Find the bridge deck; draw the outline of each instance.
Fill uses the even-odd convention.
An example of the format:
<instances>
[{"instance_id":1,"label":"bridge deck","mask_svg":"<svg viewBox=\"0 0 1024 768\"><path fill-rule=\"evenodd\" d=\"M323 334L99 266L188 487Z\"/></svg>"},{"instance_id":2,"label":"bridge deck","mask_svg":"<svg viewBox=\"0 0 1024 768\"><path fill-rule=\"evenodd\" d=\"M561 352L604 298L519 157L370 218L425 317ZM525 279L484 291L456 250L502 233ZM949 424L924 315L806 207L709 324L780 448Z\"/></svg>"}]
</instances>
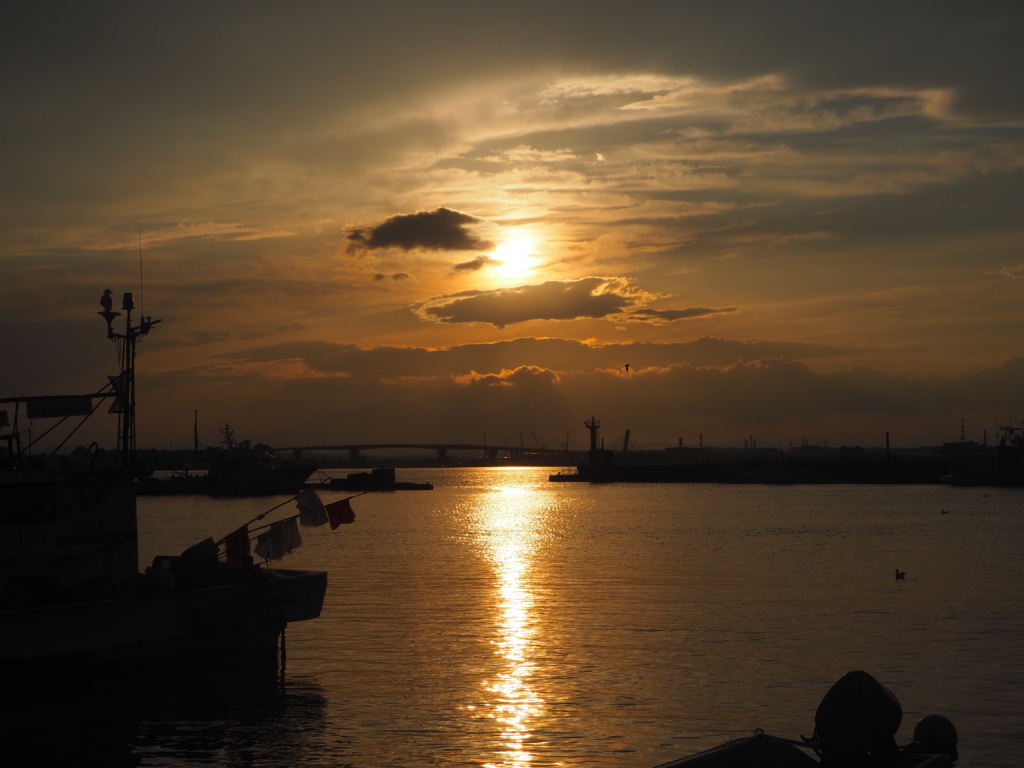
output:
<instances>
[{"instance_id":1,"label":"bridge deck","mask_svg":"<svg viewBox=\"0 0 1024 768\"><path fill-rule=\"evenodd\" d=\"M457 450L469 450L487 452L495 451L500 452L561 454L566 453L563 448L503 446L457 443L387 443L383 444L357 444L301 446L273 448L275 452L336 451L357 451L383 449L411 449L452 451Z\"/></svg>"}]
</instances>

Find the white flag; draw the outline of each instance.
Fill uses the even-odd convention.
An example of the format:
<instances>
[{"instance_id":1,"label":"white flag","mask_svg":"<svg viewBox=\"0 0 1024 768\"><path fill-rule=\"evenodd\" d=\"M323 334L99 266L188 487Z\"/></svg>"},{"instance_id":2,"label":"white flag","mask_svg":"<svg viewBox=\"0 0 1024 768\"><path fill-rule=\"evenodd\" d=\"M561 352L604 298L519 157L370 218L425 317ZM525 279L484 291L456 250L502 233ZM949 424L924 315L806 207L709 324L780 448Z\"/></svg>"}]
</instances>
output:
<instances>
[{"instance_id":1,"label":"white flag","mask_svg":"<svg viewBox=\"0 0 1024 768\"><path fill-rule=\"evenodd\" d=\"M301 545L302 541L295 518L292 517L272 524L268 531L258 536L255 552L268 561L281 558Z\"/></svg>"},{"instance_id":2,"label":"white flag","mask_svg":"<svg viewBox=\"0 0 1024 768\"><path fill-rule=\"evenodd\" d=\"M313 488L306 488L299 495L297 499L297 505L300 515L299 520L302 525L311 526L317 526L325 524L329 521L324 505L316 492Z\"/></svg>"}]
</instances>

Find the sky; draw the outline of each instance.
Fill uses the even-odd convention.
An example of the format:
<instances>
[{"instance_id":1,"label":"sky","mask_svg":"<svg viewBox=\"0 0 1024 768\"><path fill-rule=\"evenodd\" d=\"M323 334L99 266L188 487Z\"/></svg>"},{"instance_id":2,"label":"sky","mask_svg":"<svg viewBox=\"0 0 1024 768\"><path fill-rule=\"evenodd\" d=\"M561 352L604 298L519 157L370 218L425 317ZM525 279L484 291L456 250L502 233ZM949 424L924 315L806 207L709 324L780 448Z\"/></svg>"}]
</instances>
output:
<instances>
[{"instance_id":1,"label":"sky","mask_svg":"<svg viewBox=\"0 0 1024 768\"><path fill-rule=\"evenodd\" d=\"M97 303L104 290L129 291L160 324L138 347L139 445L156 448L189 446L196 409L203 443L217 444L220 425L273 445L408 441L530 441L584 447L583 420L597 415L609 440L630 429L634 446L736 445L752 434L760 445L842 444L918 446L966 437L976 439L1024 416L1024 11L1020 3L527 2L500 5L465 2L25 4L7 11L0 32L0 163L0 396L96 392L117 367ZM113 416L104 414L82 429L80 440L114 444Z\"/></svg>"}]
</instances>

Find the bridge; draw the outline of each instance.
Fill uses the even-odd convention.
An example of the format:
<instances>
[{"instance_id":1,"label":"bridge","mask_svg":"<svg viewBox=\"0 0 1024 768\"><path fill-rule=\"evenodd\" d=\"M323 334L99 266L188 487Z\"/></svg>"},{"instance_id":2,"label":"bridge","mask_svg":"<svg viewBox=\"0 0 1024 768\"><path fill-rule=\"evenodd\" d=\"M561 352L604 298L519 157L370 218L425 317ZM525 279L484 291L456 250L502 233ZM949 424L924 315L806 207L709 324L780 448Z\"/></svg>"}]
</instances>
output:
<instances>
[{"instance_id":1,"label":"bridge","mask_svg":"<svg viewBox=\"0 0 1024 768\"><path fill-rule=\"evenodd\" d=\"M486 455L491 460L496 460L500 452L515 458L525 454L567 454L565 448L528 448L524 446L501 446L460 443L387 443L383 444L360 444L283 447L273 449L275 453L290 452L297 458L301 458L305 451L348 451L352 461L359 461L361 451L384 449L411 449L436 451L439 460L445 460L449 451L478 451Z\"/></svg>"}]
</instances>

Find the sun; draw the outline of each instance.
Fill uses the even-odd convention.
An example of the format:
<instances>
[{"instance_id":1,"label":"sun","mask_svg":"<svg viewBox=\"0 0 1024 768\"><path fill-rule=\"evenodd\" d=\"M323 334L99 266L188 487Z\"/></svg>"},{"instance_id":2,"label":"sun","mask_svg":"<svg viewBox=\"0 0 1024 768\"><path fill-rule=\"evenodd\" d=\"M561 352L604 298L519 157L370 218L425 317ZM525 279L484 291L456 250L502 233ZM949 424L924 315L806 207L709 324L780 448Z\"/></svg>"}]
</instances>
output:
<instances>
[{"instance_id":1,"label":"sun","mask_svg":"<svg viewBox=\"0 0 1024 768\"><path fill-rule=\"evenodd\" d=\"M510 278L519 276L533 268L537 262L533 256L534 246L532 241L524 239L517 239L500 243L493 252L492 257L495 261L500 262L497 266L498 273L504 277Z\"/></svg>"}]
</instances>

